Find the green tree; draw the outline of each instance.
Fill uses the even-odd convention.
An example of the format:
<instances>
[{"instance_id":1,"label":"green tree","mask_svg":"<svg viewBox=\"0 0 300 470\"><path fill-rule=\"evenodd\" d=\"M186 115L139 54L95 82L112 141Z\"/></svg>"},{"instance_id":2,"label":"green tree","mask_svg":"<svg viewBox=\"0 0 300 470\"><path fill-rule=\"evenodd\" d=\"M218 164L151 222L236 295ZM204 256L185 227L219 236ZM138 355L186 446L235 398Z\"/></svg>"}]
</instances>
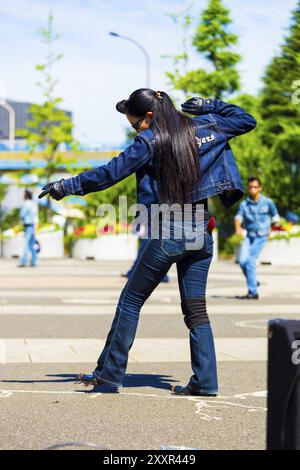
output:
<instances>
[{"instance_id":1,"label":"green tree","mask_svg":"<svg viewBox=\"0 0 300 470\"><path fill-rule=\"evenodd\" d=\"M111 204L115 207L117 223L120 221L119 215L119 196L127 196L127 204L128 208L137 202L136 191L136 180L135 175L130 175L130 176L110 187L104 190L92 193L85 196L86 201L86 205L82 206L79 206L85 216L85 219L96 226L99 221L99 216L97 216L97 208L102 204ZM83 222L79 220L75 221L75 226L80 226ZM134 218L133 216L129 216L127 221L131 222Z\"/></svg>"},{"instance_id":2,"label":"green tree","mask_svg":"<svg viewBox=\"0 0 300 470\"><path fill-rule=\"evenodd\" d=\"M173 72L168 71L166 74L169 79L169 83L173 86L184 76L188 73L188 66L190 51L190 30L192 26L192 17L191 12L192 4L190 4L178 13L170 13L166 15L173 21L173 23L179 26L181 33L181 52L177 54L171 55L165 54L161 56L164 58L172 60ZM188 90L182 89L186 99L188 95Z\"/></svg>"},{"instance_id":3,"label":"green tree","mask_svg":"<svg viewBox=\"0 0 300 470\"><path fill-rule=\"evenodd\" d=\"M114 185L106 189L86 196L87 204L83 209L88 219L94 218L96 213L97 207L101 204L112 204L115 208L118 221L119 219L118 217L119 213L119 196L127 196L127 201L128 207L131 205L136 203L136 180L135 175L130 175L130 176L121 181Z\"/></svg>"},{"instance_id":4,"label":"green tree","mask_svg":"<svg viewBox=\"0 0 300 470\"><path fill-rule=\"evenodd\" d=\"M256 130L231 140L230 144L240 171L244 183L246 183L248 176L255 175L259 177L263 180L266 163L268 163L267 149L262 146L262 118L260 112L260 98L249 94L241 94L231 102L241 107L256 118L258 124Z\"/></svg>"},{"instance_id":5,"label":"green tree","mask_svg":"<svg viewBox=\"0 0 300 470\"><path fill-rule=\"evenodd\" d=\"M248 177L253 175L259 177L263 183L266 182L266 176L265 167L271 163L268 157L268 151L266 147L262 145L261 138L261 125L262 119L260 113L260 102L259 98L248 94L241 94L231 102L245 109L256 118L258 124L256 130L233 139L229 142L236 160L243 182L244 187L246 189ZM228 237L234 233L234 217L237 211L239 203L236 204L229 209L225 209L217 197L210 199L210 209L212 213L216 215L219 231L219 248L229 253L233 246L228 246Z\"/></svg>"},{"instance_id":6,"label":"green tree","mask_svg":"<svg viewBox=\"0 0 300 470\"><path fill-rule=\"evenodd\" d=\"M137 135L137 131L131 127L126 127L125 130L126 139L125 144L127 146L131 144Z\"/></svg>"},{"instance_id":7,"label":"green tree","mask_svg":"<svg viewBox=\"0 0 300 470\"><path fill-rule=\"evenodd\" d=\"M278 203L279 207L283 210L287 208L300 213L300 195L299 191L300 179L300 102L299 98L300 80L300 1L298 1L292 16L290 29L278 53L267 67L263 80L264 85L261 94L261 115L263 119L263 128L262 141L268 150L270 164L265 166L265 176L268 183L268 188L271 195Z\"/></svg>"},{"instance_id":8,"label":"green tree","mask_svg":"<svg viewBox=\"0 0 300 470\"><path fill-rule=\"evenodd\" d=\"M8 186L8 184L6 184L0 183L0 237L1 237L3 229L2 223L3 219L3 211L2 204L7 192Z\"/></svg>"},{"instance_id":9,"label":"green tree","mask_svg":"<svg viewBox=\"0 0 300 470\"><path fill-rule=\"evenodd\" d=\"M41 90L44 100L43 104L35 104L30 107L29 111L31 115L31 119L26 122L27 128L22 134L27 140L30 150L31 155L38 150L42 148L42 156L45 161L45 166L42 170L36 171L45 177L47 183L50 181L51 177L61 164L71 164L73 161L66 162L60 149L62 144L66 144L74 150L77 150L77 143L72 135L73 124L69 115L64 111L58 108L62 101L61 97L55 97L55 89L57 82L53 75L53 66L62 59L62 54L56 54L54 51L54 44L58 37L54 31L52 14L49 14L46 27L39 30L39 34L43 43L47 46L47 51L44 63L36 65L36 69L42 74L42 78L37 84ZM50 200L48 197L48 201L47 220L50 216Z\"/></svg>"},{"instance_id":10,"label":"green tree","mask_svg":"<svg viewBox=\"0 0 300 470\"><path fill-rule=\"evenodd\" d=\"M174 63L175 69L174 73L167 72L173 89L182 91L185 96L195 94L205 97L213 97L221 99L238 90L240 86L239 76L236 66L240 59L239 55L232 50L232 46L237 44L238 37L229 31L229 27L232 22L229 10L225 8L221 0L209 0L207 7L200 14L200 19L192 36L192 45L198 54L204 58L209 67L188 71L189 60L189 51L187 42L184 43L183 52L174 57ZM210 201L210 210L216 216L218 223L220 244L222 249L226 239L234 231L233 218L237 206L226 211L218 199L213 197ZM244 149L239 151L238 155L242 168L242 176L246 179L251 168L256 168L258 156L257 149L257 140L245 135L244 145L240 141L235 145L236 149ZM193 24L193 19L189 11L183 11L178 16L174 16L174 21L181 25L182 30L189 31ZM256 105L255 99L249 95L244 95L237 104L245 105L246 109L251 105L252 110ZM180 71L185 68L184 74Z\"/></svg>"},{"instance_id":11,"label":"green tree","mask_svg":"<svg viewBox=\"0 0 300 470\"><path fill-rule=\"evenodd\" d=\"M172 75L168 74L174 89L181 90L186 94L189 92L195 94L205 97L211 96L217 98L221 98L238 90L240 86L239 76L238 72L235 68L240 59L240 55L230 49L237 43L237 36L229 31L229 26L232 22L229 14L229 10L225 8L221 0L209 0L207 8L202 11L200 15L200 21L193 36L192 43L196 51L204 57L208 63L210 70L208 71L204 68L189 71L184 75L178 72ZM187 17L186 27L190 25L191 18ZM187 57L183 55L184 60L187 61Z\"/></svg>"}]
</instances>

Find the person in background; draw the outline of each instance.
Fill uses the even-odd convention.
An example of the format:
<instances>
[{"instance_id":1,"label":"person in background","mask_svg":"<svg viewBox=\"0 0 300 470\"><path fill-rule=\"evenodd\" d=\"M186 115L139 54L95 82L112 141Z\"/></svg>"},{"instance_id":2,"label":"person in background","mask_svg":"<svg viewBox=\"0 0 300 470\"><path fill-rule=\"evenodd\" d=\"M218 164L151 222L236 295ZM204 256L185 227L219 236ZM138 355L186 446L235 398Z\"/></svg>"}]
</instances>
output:
<instances>
[{"instance_id":1,"label":"person in background","mask_svg":"<svg viewBox=\"0 0 300 470\"><path fill-rule=\"evenodd\" d=\"M249 197L244 200L240 205L237 213L235 217L235 229L237 235L243 235L243 228L248 232L242 244L238 261L247 281L248 291L246 295L236 297L243 299L259 299L258 290L259 283L256 277L256 262L267 240L271 228L271 224L277 224L280 219L276 206L272 200L262 194L262 184L258 177L253 176L248 179L248 189Z\"/></svg>"},{"instance_id":2,"label":"person in background","mask_svg":"<svg viewBox=\"0 0 300 470\"><path fill-rule=\"evenodd\" d=\"M27 263L27 256L29 251L31 254L31 259L30 266L35 267L37 263L37 252L35 248L35 232L37 228L38 224L38 209L37 204L33 201L32 196L32 192L26 189L24 193L24 202L20 210L20 217L24 226L24 241L25 241L23 254L20 261L19 267L25 267Z\"/></svg>"}]
</instances>

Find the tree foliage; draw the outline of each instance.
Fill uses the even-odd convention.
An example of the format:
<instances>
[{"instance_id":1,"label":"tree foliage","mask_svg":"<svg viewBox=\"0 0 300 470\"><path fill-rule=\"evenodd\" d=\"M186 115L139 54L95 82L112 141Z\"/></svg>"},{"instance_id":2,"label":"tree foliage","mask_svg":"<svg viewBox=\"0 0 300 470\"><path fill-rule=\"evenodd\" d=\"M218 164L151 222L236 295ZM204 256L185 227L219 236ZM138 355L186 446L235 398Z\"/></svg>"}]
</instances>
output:
<instances>
[{"instance_id":1,"label":"tree foliage","mask_svg":"<svg viewBox=\"0 0 300 470\"><path fill-rule=\"evenodd\" d=\"M237 91L240 87L239 75L236 66L240 59L240 55L232 50L232 46L237 44L237 36L229 31L229 26L232 22L229 14L229 10L224 6L221 0L209 0L207 8L202 11L200 15L200 20L194 32L192 39L192 44L194 48L206 61L208 70L202 66L196 70L190 70L183 74L176 67L174 73L167 73L174 89L181 90L185 93L195 93L205 97L213 96L219 98ZM183 27L189 28L192 22L190 15L183 14L182 19ZM187 47L184 48L182 54L177 57L183 61L188 64Z\"/></svg>"},{"instance_id":2,"label":"tree foliage","mask_svg":"<svg viewBox=\"0 0 300 470\"><path fill-rule=\"evenodd\" d=\"M97 221L96 213L97 209L100 204L112 204L114 207L116 212L117 220L119 220L119 196L127 196L127 203L128 207L129 207L137 202L136 191L136 180L135 175L130 175L130 176L119 182L111 187L101 191L89 194L85 197L87 204L84 206L80 206L80 208L84 213L88 221ZM129 218L131 222L132 217L129 217Z\"/></svg>"},{"instance_id":3,"label":"tree foliage","mask_svg":"<svg viewBox=\"0 0 300 470\"><path fill-rule=\"evenodd\" d=\"M64 111L58 108L63 99L55 96L55 88L58 81L53 75L53 66L64 57L54 52L54 43L58 39L58 35L54 32L53 19L51 12L48 17L47 25L38 31L42 42L46 45L47 50L44 63L38 64L35 69L40 72L42 77L37 83L42 93L43 99L43 104L34 104L30 106L29 111L31 118L26 122L27 129L19 133L26 138L30 151L30 156L38 150L42 153L42 157L45 161L45 168L33 170L38 174L45 177L47 183L51 180L51 176L58 170L61 164L65 164L67 168L71 168L70 165L75 162L70 159L66 161L61 150L61 145L68 146L73 150L77 150L77 143L72 135L73 125L70 116ZM48 196L48 202L46 210L46 219L49 220L50 216L50 200Z\"/></svg>"},{"instance_id":4,"label":"tree foliage","mask_svg":"<svg viewBox=\"0 0 300 470\"><path fill-rule=\"evenodd\" d=\"M289 209L300 214L300 194L299 190L300 182L300 102L299 98L300 82L300 1L292 13L291 26L278 54L271 61L263 77L263 88L261 94L261 105L260 109L263 131L261 136L263 145L267 147L270 163L264 167L265 178L268 182L269 191L283 211Z\"/></svg>"}]
</instances>

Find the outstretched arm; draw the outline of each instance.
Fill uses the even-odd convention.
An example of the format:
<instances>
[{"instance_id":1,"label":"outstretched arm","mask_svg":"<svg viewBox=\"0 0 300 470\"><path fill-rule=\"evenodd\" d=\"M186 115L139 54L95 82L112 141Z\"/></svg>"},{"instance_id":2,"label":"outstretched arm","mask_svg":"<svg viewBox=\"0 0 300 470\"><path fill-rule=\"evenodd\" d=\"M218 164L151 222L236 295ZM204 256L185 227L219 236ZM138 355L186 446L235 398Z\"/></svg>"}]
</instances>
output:
<instances>
[{"instance_id":1,"label":"outstretched arm","mask_svg":"<svg viewBox=\"0 0 300 470\"><path fill-rule=\"evenodd\" d=\"M128 147L116 157L112 158L106 165L102 165L95 169L85 171L71 178L50 183L44 187L42 192L39 196L39 199L49 193L57 200L59 200L68 195L85 195L89 193L99 191L107 188L115 184L128 176L146 164L151 157L151 152L149 147L145 140L141 137L137 136L133 144Z\"/></svg>"}]
</instances>

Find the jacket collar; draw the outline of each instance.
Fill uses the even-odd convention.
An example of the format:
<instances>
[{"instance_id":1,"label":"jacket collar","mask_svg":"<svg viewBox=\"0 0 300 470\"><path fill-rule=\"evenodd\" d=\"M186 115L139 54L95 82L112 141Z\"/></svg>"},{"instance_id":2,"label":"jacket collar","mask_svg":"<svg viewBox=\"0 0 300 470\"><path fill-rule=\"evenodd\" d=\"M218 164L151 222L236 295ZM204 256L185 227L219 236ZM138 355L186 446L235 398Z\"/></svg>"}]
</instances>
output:
<instances>
[{"instance_id":1,"label":"jacket collar","mask_svg":"<svg viewBox=\"0 0 300 470\"><path fill-rule=\"evenodd\" d=\"M253 201L249 195L246 200L247 202L248 203L253 204L257 204L262 202L265 198L266 197L262 194L261 193L257 202Z\"/></svg>"}]
</instances>

